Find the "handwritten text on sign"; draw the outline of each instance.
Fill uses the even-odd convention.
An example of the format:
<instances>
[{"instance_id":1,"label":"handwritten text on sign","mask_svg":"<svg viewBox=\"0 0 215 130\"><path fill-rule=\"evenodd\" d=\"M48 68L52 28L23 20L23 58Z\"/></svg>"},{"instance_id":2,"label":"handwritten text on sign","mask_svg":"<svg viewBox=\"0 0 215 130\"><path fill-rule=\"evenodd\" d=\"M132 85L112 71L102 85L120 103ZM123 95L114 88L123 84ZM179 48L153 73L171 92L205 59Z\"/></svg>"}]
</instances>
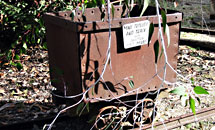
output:
<instances>
[{"instance_id":1,"label":"handwritten text on sign","mask_svg":"<svg viewBox=\"0 0 215 130\"><path fill-rule=\"evenodd\" d=\"M123 25L123 32L124 48L126 49L134 47L143 45L148 43L148 37L150 22L147 20L142 21L133 23L131 23Z\"/></svg>"}]
</instances>

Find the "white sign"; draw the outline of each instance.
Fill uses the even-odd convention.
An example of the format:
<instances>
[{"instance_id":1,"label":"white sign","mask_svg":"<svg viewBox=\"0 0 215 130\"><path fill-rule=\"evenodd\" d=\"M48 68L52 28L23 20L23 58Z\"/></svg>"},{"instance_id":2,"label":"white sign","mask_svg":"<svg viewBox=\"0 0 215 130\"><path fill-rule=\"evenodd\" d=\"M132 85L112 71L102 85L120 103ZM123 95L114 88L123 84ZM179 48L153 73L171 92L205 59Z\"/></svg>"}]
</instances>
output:
<instances>
[{"instance_id":1,"label":"white sign","mask_svg":"<svg viewBox=\"0 0 215 130\"><path fill-rule=\"evenodd\" d=\"M146 21L143 21L132 23L127 24L123 25L123 32L124 48L126 49L138 46L144 45L148 43L149 28L150 24L149 20L144 20Z\"/></svg>"}]
</instances>

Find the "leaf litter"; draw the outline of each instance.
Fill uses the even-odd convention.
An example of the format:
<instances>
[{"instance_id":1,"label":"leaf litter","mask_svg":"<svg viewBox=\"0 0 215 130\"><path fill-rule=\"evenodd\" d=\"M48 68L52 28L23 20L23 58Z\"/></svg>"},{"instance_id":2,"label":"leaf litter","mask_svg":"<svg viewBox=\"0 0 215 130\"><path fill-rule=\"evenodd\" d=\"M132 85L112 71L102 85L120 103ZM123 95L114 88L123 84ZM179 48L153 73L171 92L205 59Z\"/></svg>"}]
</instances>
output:
<instances>
[{"instance_id":1,"label":"leaf litter","mask_svg":"<svg viewBox=\"0 0 215 130\"><path fill-rule=\"evenodd\" d=\"M205 51L206 50L201 50L188 46L184 45L180 45L179 48L177 71L178 73L183 75L184 76L193 77L194 82L199 86L203 87L205 89L210 93L208 94L198 95L201 101L201 103L196 102L195 107L196 105L196 111L197 111L203 108L215 106L215 83L214 79L215 67L215 52ZM176 117L185 114L192 112L188 104L187 107L183 101L181 101L185 99L180 100L180 96L169 93L167 92L172 92L168 89L167 91L163 91L160 95L162 96L161 98L158 98L158 115L156 119L160 121ZM209 117L209 118L202 121L197 121L199 122L189 124L176 129L176 130L185 129L206 129L211 130L215 123L215 117ZM187 83L188 81L178 76L177 78L177 82ZM175 88L171 88L172 91ZM178 86L176 87L180 87L182 86ZM165 92L165 96L161 95L164 95Z\"/></svg>"},{"instance_id":2,"label":"leaf litter","mask_svg":"<svg viewBox=\"0 0 215 130\"><path fill-rule=\"evenodd\" d=\"M24 60L23 68L20 72L17 68L8 65L4 66L0 69L0 126L3 125L16 123L20 121L27 121L45 117L55 116L62 106L56 106L52 101L51 95L51 91L54 90L50 83L48 59L48 55L47 51L43 50L37 47L28 51L28 55L23 55L21 60Z\"/></svg>"}]
</instances>

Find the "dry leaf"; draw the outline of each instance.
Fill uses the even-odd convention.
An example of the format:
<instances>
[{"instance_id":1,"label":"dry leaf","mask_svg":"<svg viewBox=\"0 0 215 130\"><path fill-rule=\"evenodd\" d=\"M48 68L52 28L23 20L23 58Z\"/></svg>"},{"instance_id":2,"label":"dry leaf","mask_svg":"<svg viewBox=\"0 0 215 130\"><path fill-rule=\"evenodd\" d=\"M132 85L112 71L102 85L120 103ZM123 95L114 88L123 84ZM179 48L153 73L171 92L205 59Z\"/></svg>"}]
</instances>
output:
<instances>
[{"instance_id":1,"label":"dry leaf","mask_svg":"<svg viewBox=\"0 0 215 130\"><path fill-rule=\"evenodd\" d=\"M7 66L9 65L9 63L5 63L2 65Z\"/></svg>"},{"instance_id":2,"label":"dry leaf","mask_svg":"<svg viewBox=\"0 0 215 130\"><path fill-rule=\"evenodd\" d=\"M157 100L161 100L161 99L169 97L169 93L165 91L162 91L158 96Z\"/></svg>"},{"instance_id":3,"label":"dry leaf","mask_svg":"<svg viewBox=\"0 0 215 130\"><path fill-rule=\"evenodd\" d=\"M27 60L31 58L30 56L26 55L24 59L25 60Z\"/></svg>"},{"instance_id":4,"label":"dry leaf","mask_svg":"<svg viewBox=\"0 0 215 130\"><path fill-rule=\"evenodd\" d=\"M39 89L35 87L33 87L33 91L34 89L35 93L38 93L39 91Z\"/></svg>"},{"instance_id":5,"label":"dry leaf","mask_svg":"<svg viewBox=\"0 0 215 130\"><path fill-rule=\"evenodd\" d=\"M44 83L48 83L48 80L46 78L42 81L44 81Z\"/></svg>"},{"instance_id":6,"label":"dry leaf","mask_svg":"<svg viewBox=\"0 0 215 130\"><path fill-rule=\"evenodd\" d=\"M23 70L26 71L28 70L28 68L24 63L23 65Z\"/></svg>"},{"instance_id":7,"label":"dry leaf","mask_svg":"<svg viewBox=\"0 0 215 130\"><path fill-rule=\"evenodd\" d=\"M4 88L0 88L0 92L1 94L5 93L5 89Z\"/></svg>"},{"instance_id":8,"label":"dry leaf","mask_svg":"<svg viewBox=\"0 0 215 130\"><path fill-rule=\"evenodd\" d=\"M0 77L3 78L4 78L5 74L4 76L4 73L0 73Z\"/></svg>"},{"instance_id":9,"label":"dry leaf","mask_svg":"<svg viewBox=\"0 0 215 130\"><path fill-rule=\"evenodd\" d=\"M17 79L18 78L13 78L12 77L11 82L16 83Z\"/></svg>"},{"instance_id":10,"label":"dry leaf","mask_svg":"<svg viewBox=\"0 0 215 130\"><path fill-rule=\"evenodd\" d=\"M36 68L34 67L33 67L30 72L35 72Z\"/></svg>"}]
</instances>

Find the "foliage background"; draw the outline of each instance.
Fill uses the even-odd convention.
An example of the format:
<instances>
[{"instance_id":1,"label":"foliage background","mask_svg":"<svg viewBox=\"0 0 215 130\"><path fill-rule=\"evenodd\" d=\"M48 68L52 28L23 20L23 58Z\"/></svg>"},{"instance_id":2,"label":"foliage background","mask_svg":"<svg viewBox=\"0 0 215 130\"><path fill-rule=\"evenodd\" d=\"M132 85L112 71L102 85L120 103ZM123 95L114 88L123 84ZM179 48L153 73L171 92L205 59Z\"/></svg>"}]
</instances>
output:
<instances>
[{"instance_id":1,"label":"foliage background","mask_svg":"<svg viewBox=\"0 0 215 130\"><path fill-rule=\"evenodd\" d=\"M75 5L74 1L68 0L14 0L0 0L0 9L1 7L0 14L0 57L1 55L0 62L1 66L6 63L12 65L17 66L18 70L22 68L20 57L21 55L26 53L29 47L39 46L42 48L46 49L46 45L45 30L44 23L42 19L43 14L47 12L55 12L63 10L71 10Z\"/></svg>"}]
</instances>

